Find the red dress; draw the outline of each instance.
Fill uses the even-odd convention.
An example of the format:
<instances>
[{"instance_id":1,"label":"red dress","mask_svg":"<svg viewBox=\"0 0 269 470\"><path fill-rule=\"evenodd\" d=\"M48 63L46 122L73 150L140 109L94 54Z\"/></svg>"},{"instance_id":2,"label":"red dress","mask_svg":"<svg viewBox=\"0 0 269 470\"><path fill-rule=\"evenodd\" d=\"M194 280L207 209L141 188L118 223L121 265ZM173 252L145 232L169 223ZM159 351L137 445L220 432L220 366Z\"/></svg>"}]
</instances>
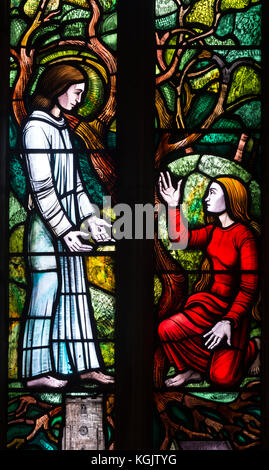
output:
<instances>
[{"instance_id":1,"label":"red dress","mask_svg":"<svg viewBox=\"0 0 269 470\"><path fill-rule=\"evenodd\" d=\"M188 236L188 248L203 249L211 264L212 274L212 283L208 291L195 293L188 298L183 311L161 322L159 326L159 335L164 349L171 363L175 364L179 372L192 368L204 373L208 372L211 382L218 385L230 387L238 383L254 359L256 352L254 341L249 341L248 329L251 309L256 298L258 279L258 259L256 242L252 231L241 223L234 223L226 228L210 225L197 230L187 231L181 228L181 239ZM219 320L230 320L232 324L232 347L223 344L213 352L207 349L203 334L208 332ZM180 214L179 209L169 209L169 219L171 239L178 241Z\"/></svg>"}]
</instances>

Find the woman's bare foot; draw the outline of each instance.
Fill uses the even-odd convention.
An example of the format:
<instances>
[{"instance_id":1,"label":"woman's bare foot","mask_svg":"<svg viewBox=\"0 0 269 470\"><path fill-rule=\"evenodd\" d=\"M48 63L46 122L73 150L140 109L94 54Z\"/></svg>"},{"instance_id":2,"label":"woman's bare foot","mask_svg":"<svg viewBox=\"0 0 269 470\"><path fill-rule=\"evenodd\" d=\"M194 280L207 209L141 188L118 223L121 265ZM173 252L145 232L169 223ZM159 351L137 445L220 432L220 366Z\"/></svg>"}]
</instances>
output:
<instances>
[{"instance_id":1,"label":"woman's bare foot","mask_svg":"<svg viewBox=\"0 0 269 470\"><path fill-rule=\"evenodd\" d=\"M255 341L258 351L258 352L253 363L251 365L248 371L248 375L255 376L259 375L260 373L260 368L261 364L260 360L260 356L261 342L260 338L256 337L252 339Z\"/></svg>"},{"instance_id":2,"label":"woman's bare foot","mask_svg":"<svg viewBox=\"0 0 269 470\"><path fill-rule=\"evenodd\" d=\"M90 372L86 372L80 375L80 378L83 380L95 381L101 383L106 384L110 384L115 382L114 377L104 374L100 371L92 371Z\"/></svg>"},{"instance_id":3,"label":"woman's bare foot","mask_svg":"<svg viewBox=\"0 0 269 470\"><path fill-rule=\"evenodd\" d=\"M201 381L202 377L200 373L196 371L192 370L191 370L186 371L186 372L179 374L172 378L165 380L165 384L168 388L172 388L180 386L192 381L196 382L197 381Z\"/></svg>"},{"instance_id":4,"label":"woman's bare foot","mask_svg":"<svg viewBox=\"0 0 269 470\"><path fill-rule=\"evenodd\" d=\"M30 388L41 388L60 389L64 388L67 385L68 381L66 380L60 380L51 376L43 376L45 377L41 377L27 381L26 385Z\"/></svg>"}]
</instances>

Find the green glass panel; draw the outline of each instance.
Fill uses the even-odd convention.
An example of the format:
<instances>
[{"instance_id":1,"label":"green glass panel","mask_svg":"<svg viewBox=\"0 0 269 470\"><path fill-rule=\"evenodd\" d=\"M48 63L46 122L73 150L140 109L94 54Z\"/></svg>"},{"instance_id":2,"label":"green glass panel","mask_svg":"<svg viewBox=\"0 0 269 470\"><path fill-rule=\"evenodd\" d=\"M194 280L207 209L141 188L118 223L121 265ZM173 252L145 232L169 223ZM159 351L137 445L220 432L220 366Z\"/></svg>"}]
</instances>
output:
<instances>
[{"instance_id":1,"label":"green glass panel","mask_svg":"<svg viewBox=\"0 0 269 470\"><path fill-rule=\"evenodd\" d=\"M180 158L173 161L172 163L168 164L169 171L175 176L180 178L181 177L187 175L195 169L197 165L197 163L200 157L200 155L191 155L189 156Z\"/></svg>"},{"instance_id":2,"label":"green glass panel","mask_svg":"<svg viewBox=\"0 0 269 470\"><path fill-rule=\"evenodd\" d=\"M11 47L15 47L18 45L23 33L25 33L27 29L27 23L21 18L14 18L11 20L10 27L10 43Z\"/></svg>"},{"instance_id":3,"label":"green glass panel","mask_svg":"<svg viewBox=\"0 0 269 470\"><path fill-rule=\"evenodd\" d=\"M209 179L203 175L201 175L198 173L192 173L188 178L185 184L183 201L186 205L187 216L190 226L193 226L197 224L204 224L203 202L203 198L209 183Z\"/></svg>"},{"instance_id":4,"label":"green glass panel","mask_svg":"<svg viewBox=\"0 0 269 470\"><path fill-rule=\"evenodd\" d=\"M17 379L18 373L18 351L17 347L20 331L20 322L16 321L12 321L9 326L9 341L8 362L8 375L9 379Z\"/></svg>"},{"instance_id":5,"label":"green glass panel","mask_svg":"<svg viewBox=\"0 0 269 470\"><path fill-rule=\"evenodd\" d=\"M256 181L251 181L249 187L250 192L251 196L250 201L250 213L253 218L257 220L258 219L259 220L261 216L261 191L260 187Z\"/></svg>"},{"instance_id":6,"label":"green glass panel","mask_svg":"<svg viewBox=\"0 0 269 470\"><path fill-rule=\"evenodd\" d=\"M99 0L102 7L105 13L106 12L111 12L115 10L117 6L117 0Z\"/></svg>"},{"instance_id":7,"label":"green glass panel","mask_svg":"<svg viewBox=\"0 0 269 470\"><path fill-rule=\"evenodd\" d=\"M155 13L157 17L159 16L163 16L171 13L177 11L177 5L175 1L176 0L156 0L155 3Z\"/></svg>"},{"instance_id":8,"label":"green glass panel","mask_svg":"<svg viewBox=\"0 0 269 470\"><path fill-rule=\"evenodd\" d=\"M44 41L43 45L45 46L51 44L51 43L55 43L61 39L60 35L58 34L54 34L56 35L51 35L48 39Z\"/></svg>"},{"instance_id":9,"label":"green glass panel","mask_svg":"<svg viewBox=\"0 0 269 470\"><path fill-rule=\"evenodd\" d=\"M26 283L25 272L25 261L23 257L19 256L15 256L10 259L9 267L9 271L10 281L15 281L13 282L17 283L23 287Z\"/></svg>"},{"instance_id":10,"label":"green glass panel","mask_svg":"<svg viewBox=\"0 0 269 470\"><path fill-rule=\"evenodd\" d=\"M238 39L241 45L246 45L244 46L253 45L257 45L261 44L261 20L260 5L257 5L244 12L238 12L236 15L236 19L234 33Z\"/></svg>"},{"instance_id":11,"label":"green glass panel","mask_svg":"<svg viewBox=\"0 0 269 470\"><path fill-rule=\"evenodd\" d=\"M176 102L176 95L175 91L170 85L166 83L160 87L160 89L165 98L168 108L170 111L174 111Z\"/></svg>"},{"instance_id":12,"label":"green glass panel","mask_svg":"<svg viewBox=\"0 0 269 470\"><path fill-rule=\"evenodd\" d=\"M115 283L114 262L114 258L107 256L97 256L95 257L91 256L87 258L86 262L88 279L90 283L105 290L110 293L114 293L115 289Z\"/></svg>"},{"instance_id":13,"label":"green glass panel","mask_svg":"<svg viewBox=\"0 0 269 470\"><path fill-rule=\"evenodd\" d=\"M154 303L155 305L158 304L159 301L162 294L162 284L158 276L156 274L154 277Z\"/></svg>"},{"instance_id":14,"label":"green glass panel","mask_svg":"<svg viewBox=\"0 0 269 470\"><path fill-rule=\"evenodd\" d=\"M235 112L236 115L240 116L245 126L247 126L250 128L259 128L261 125L261 121L262 109L261 102L256 100L248 103L244 104L238 109Z\"/></svg>"},{"instance_id":15,"label":"green glass panel","mask_svg":"<svg viewBox=\"0 0 269 470\"><path fill-rule=\"evenodd\" d=\"M96 173L89 160L88 155L84 154L79 154L79 161L80 167L85 185L90 197L92 202L99 207L102 207L103 201L103 197L105 194L104 189L96 175Z\"/></svg>"},{"instance_id":16,"label":"green glass panel","mask_svg":"<svg viewBox=\"0 0 269 470\"><path fill-rule=\"evenodd\" d=\"M78 21L82 19L86 19L88 20L91 16L91 14L89 10L79 9L73 9L65 15L64 18L65 21L71 20L75 20Z\"/></svg>"},{"instance_id":17,"label":"green glass panel","mask_svg":"<svg viewBox=\"0 0 269 470\"><path fill-rule=\"evenodd\" d=\"M220 175L232 175L240 177L245 183L250 181L251 175L239 165L233 162L227 160L223 158L210 155L204 155L201 159L199 165L199 170L211 177L216 177Z\"/></svg>"},{"instance_id":18,"label":"green glass panel","mask_svg":"<svg viewBox=\"0 0 269 470\"><path fill-rule=\"evenodd\" d=\"M75 49L67 49L69 50L64 50L56 51L53 53L51 53L40 59L40 64L46 64L51 62L59 58L66 56L71 56L69 57L75 56L79 54L79 51Z\"/></svg>"},{"instance_id":19,"label":"green glass panel","mask_svg":"<svg viewBox=\"0 0 269 470\"><path fill-rule=\"evenodd\" d=\"M223 39L224 40L219 39L212 35L205 38L205 43L210 46L236 46L236 42L235 40L231 38Z\"/></svg>"},{"instance_id":20,"label":"green glass panel","mask_svg":"<svg viewBox=\"0 0 269 470\"><path fill-rule=\"evenodd\" d=\"M188 15L186 21L192 23L196 23L201 24L208 27L212 26L212 25L214 18L214 12L215 0L197 0L199 1L195 2L192 8L190 13Z\"/></svg>"},{"instance_id":21,"label":"green glass panel","mask_svg":"<svg viewBox=\"0 0 269 470\"><path fill-rule=\"evenodd\" d=\"M211 134L208 134L202 138L201 137L200 143L209 143L213 144L224 143L229 143L236 144L238 141L238 136L239 135L235 134L209 133ZM218 126L216 123L217 127L221 129L221 121Z\"/></svg>"},{"instance_id":22,"label":"green glass panel","mask_svg":"<svg viewBox=\"0 0 269 470\"><path fill-rule=\"evenodd\" d=\"M191 60L197 53L197 50L195 49L190 49L186 51L182 54L182 55L180 59L179 70L184 70L184 68ZM169 49L168 50L169 52Z\"/></svg>"},{"instance_id":23,"label":"green glass panel","mask_svg":"<svg viewBox=\"0 0 269 470\"><path fill-rule=\"evenodd\" d=\"M114 335L115 305L115 298L111 295L93 287L90 288L91 300L94 312L95 319L97 323L98 335L101 338L105 338L112 339Z\"/></svg>"},{"instance_id":24,"label":"green glass panel","mask_svg":"<svg viewBox=\"0 0 269 470\"><path fill-rule=\"evenodd\" d=\"M21 0L10 0L10 8L15 8L19 7Z\"/></svg>"},{"instance_id":25,"label":"green glass panel","mask_svg":"<svg viewBox=\"0 0 269 470\"><path fill-rule=\"evenodd\" d=\"M12 253L22 253L23 251L23 243L24 229L24 225L20 225L16 227L15 227L10 236L9 247L9 251Z\"/></svg>"},{"instance_id":26,"label":"green glass panel","mask_svg":"<svg viewBox=\"0 0 269 470\"><path fill-rule=\"evenodd\" d=\"M172 14L162 17L157 17L155 21L155 25L157 30L168 30L173 28L176 27L177 23L177 13L172 13Z\"/></svg>"},{"instance_id":27,"label":"green glass panel","mask_svg":"<svg viewBox=\"0 0 269 470\"><path fill-rule=\"evenodd\" d=\"M10 282L9 287L9 317L14 319L15 318L20 318L22 315L23 310L26 296L26 293L24 288L20 287L16 284Z\"/></svg>"},{"instance_id":28,"label":"green glass panel","mask_svg":"<svg viewBox=\"0 0 269 470\"><path fill-rule=\"evenodd\" d=\"M234 15L232 14L227 14L222 16L218 25L216 32L216 36L219 37L223 37L232 34L234 26Z\"/></svg>"},{"instance_id":29,"label":"green glass panel","mask_svg":"<svg viewBox=\"0 0 269 470\"><path fill-rule=\"evenodd\" d=\"M18 147L18 128L15 124L10 115L9 118L9 144L10 148L14 148ZM17 72L16 73L17 75Z\"/></svg>"},{"instance_id":30,"label":"green glass panel","mask_svg":"<svg viewBox=\"0 0 269 470\"><path fill-rule=\"evenodd\" d=\"M43 26L43 28L42 29L38 29L36 33L34 33L32 39L32 43L34 44L36 40L42 40L42 38L51 37L53 34L56 28L55 25L49 25L47 26Z\"/></svg>"},{"instance_id":31,"label":"green glass panel","mask_svg":"<svg viewBox=\"0 0 269 470\"><path fill-rule=\"evenodd\" d=\"M88 26L86 22L76 22L78 23L73 22L72 23L65 26L62 33L64 38L73 37L73 36L76 37L76 36L81 37L85 37L86 35L87 28Z\"/></svg>"},{"instance_id":32,"label":"green glass panel","mask_svg":"<svg viewBox=\"0 0 269 470\"><path fill-rule=\"evenodd\" d=\"M15 79L16 81L18 71L16 70L10 70L10 87L12 87L15 82Z\"/></svg>"},{"instance_id":33,"label":"green glass panel","mask_svg":"<svg viewBox=\"0 0 269 470\"><path fill-rule=\"evenodd\" d=\"M112 14L107 16L103 18L102 22L99 27L100 33L100 34L107 33L111 31L113 31L117 29L117 21L118 15L115 13Z\"/></svg>"},{"instance_id":34,"label":"green glass panel","mask_svg":"<svg viewBox=\"0 0 269 470\"><path fill-rule=\"evenodd\" d=\"M40 4L39 0L26 0L26 1L23 8L24 12L27 16L32 17L37 13L38 8ZM49 0L46 7L45 14L51 13L52 12L58 10L60 4L60 0Z\"/></svg>"},{"instance_id":35,"label":"green glass panel","mask_svg":"<svg viewBox=\"0 0 269 470\"><path fill-rule=\"evenodd\" d=\"M83 67L89 77L87 94L84 101L84 105L80 107L78 113L81 117L91 119L91 118L97 110L103 103L104 99L104 87L102 79L100 75L92 68L83 65Z\"/></svg>"},{"instance_id":36,"label":"green glass panel","mask_svg":"<svg viewBox=\"0 0 269 470\"><path fill-rule=\"evenodd\" d=\"M211 93L206 91L202 94L197 96L193 99L192 105L185 119L185 127L198 127L203 124L203 123L213 110L216 103L216 98L215 93Z\"/></svg>"},{"instance_id":37,"label":"green glass panel","mask_svg":"<svg viewBox=\"0 0 269 470\"><path fill-rule=\"evenodd\" d=\"M109 47L114 51L116 51L117 47L117 37L118 37L116 33L114 34L110 34L102 35L102 41Z\"/></svg>"},{"instance_id":38,"label":"green glass panel","mask_svg":"<svg viewBox=\"0 0 269 470\"><path fill-rule=\"evenodd\" d=\"M232 129L240 129L241 127L240 121L239 123L238 120L230 118L230 119L222 117L218 119L217 119L213 125L212 124L212 129L226 130L228 131ZM225 141L234 141L234 135L236 134L232 134L229 138L228 134L224 134L224 136L223 137L219 136L219 139L221 139ZM212 141L211 137L211 132L204 137L201 141L204 139L206 141ZM217 134L212 133L213 134L215 142L216 136Z\"/></svg>"},{"instance_id":39,"label":"green glass panel","mask_svg":"<svg viewBox=\"0 0 269 470\"><path fill-rule=\"evenodd\" d=\"M100 347L103 359L106 367L111 367L114 365L115 357L115 347L114 343L110 342L100 342Z\"/></svg>"},{"instance_id":40,"label":"green glass panel","mask_svg":"<svg viewBox=\"0 0 269 470\"><path fill-rule=\"evenodd\" d=\"M261 61L261 50L255 49L247 50L249 49L242 49L244 50L240 50L222 51L217 51L224 55L225 53L225 59L227 63L231 63L239 59L246 59L247 63L249 61L247 59L251 59L256 62L260 63Z\"/></svg>"},{"instance_id":41,"label":"green glass panel","mask_svg":"<svg viewBox=\"0 0 269 470\"><path fill-rule=\"evenodd\" d=\"M221 3L221 10L232 9L230 8L236 9L240 9L244 8L249 5L250 1L251 0L222 0Z\"/></svg>"},{"instance_id":42,"label":"green glass panel","mask_svg":"<svg viewBox=\"0 0 269 470\"><path fill-rule=\"evenodd\" d=\"M10 192L9 205L9 227L11 228L16 224L23 222L26 220L26 212L22 205L21 205L15 197L12 192Z\"/></svg>"},{"instance_id":43,"label":"green glass panel","mask_svg":"<svg viewBox=\"0 0 269 470\"><path fill-rule=\"evenodd\" d=\"M22 165L21 157L16 155L12 155L10 158L10 170L9 168L10 184L12 189L16 197L21 203L25 204L26 202L27 197L26 192L26 180Z\"/></svg>"},{"instance_id":44,"label":"green glass panel","mask_svg":"<svg viewBox=\"0 0 269 470\"><path fill-rule=\"evenodd\" d=\"M207 85L209 85L212 80L216 81L215 80L219 79L220 75L219 69L218 68L214 68L206 72L201 76L195 79L191 79L190 81L191 85L194 90L198 90L205 87Z\"/></svg>"},{"instance_id":45,"label":"green glass panel","mask_svg":"<svg viewBox=\"0 0 269 470\"><path fill-rule=\"evenodd\" d=\"M230 104L239 99L242 99L247 96L254 96L259 94L261 90L261 84L260 77L258 71L248 66L240 66L234 71L233 78L231 86L230 91L227 98L227 104Z\"/></svg>"}]
</instances>

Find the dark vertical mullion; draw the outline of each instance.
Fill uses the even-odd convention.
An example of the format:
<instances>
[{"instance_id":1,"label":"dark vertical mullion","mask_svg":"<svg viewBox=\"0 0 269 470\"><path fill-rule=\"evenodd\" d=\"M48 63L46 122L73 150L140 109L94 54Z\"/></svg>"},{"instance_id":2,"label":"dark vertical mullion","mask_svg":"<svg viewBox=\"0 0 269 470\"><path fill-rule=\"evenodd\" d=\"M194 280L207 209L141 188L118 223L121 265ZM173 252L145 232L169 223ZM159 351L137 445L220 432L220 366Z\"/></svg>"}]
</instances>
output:
<instances>
[{"instance_id":1,"label":"dark vertical mullion","mask_svg":"<svg viewBox=\"0 0 269 470\"><path fill-rule=\"evenodd\" d=\"M268 397L269 383L269 314L268 316L269 306L268 288L269 282L269 193L268 189L269 163L268 157L269 153L269 137L268 133L269 119L269 106L268 102L269 98L268 78L269 74L269 62L267 50L269 37L267 16L263 13L263 41L262 48L263 58L262 103L263 107L262 124L262 153L263 157L262 166L262 170L263 178L261 187L262 191L262 242L261 247L260 260L262 271L261 277L262 297L262 339L261 362L262 390L262 449L268 451L269 449L269 401Z\"/></svg>"},{"instance_id":2,"label":"dark vertical mullion","mask_svg":"<svg viewBox=\"0 0 269 470\"><path fill-rule=\"evenodd\" d=\"M117 340L116 351L116 450L135 450L152 448L153 399L152 394L153 336L153 240L132 240L119 240L117 251L117 307L116 336ZM119 14L118 37L118 56L117 127L119 164L118 169L118 202L130 204L134 212L135 204L153 203L154 198L153 170L154 166L154 0L138 0L134 2L119 0L118 7Z\"/></svg>"},{"instance_id":3,"label":"dark vertical mullion","mask_svg":"<svg viewBox=\"0 0 269 470\"><path fill-rule=\"evenodd\" d=\"M0 26L1 62L0 85L1 94L0 99L0 192L0 209L1 213L0 234L0 303L1 307L0 318L0 449L6 449L6 443L7 405L7 387L8 353L8 283L8 206L8 112L9 106L8 102L9 96L9 19L8 15L9 7L9 1L5 0L1 5Z\"/></svg>"}]
</instances>

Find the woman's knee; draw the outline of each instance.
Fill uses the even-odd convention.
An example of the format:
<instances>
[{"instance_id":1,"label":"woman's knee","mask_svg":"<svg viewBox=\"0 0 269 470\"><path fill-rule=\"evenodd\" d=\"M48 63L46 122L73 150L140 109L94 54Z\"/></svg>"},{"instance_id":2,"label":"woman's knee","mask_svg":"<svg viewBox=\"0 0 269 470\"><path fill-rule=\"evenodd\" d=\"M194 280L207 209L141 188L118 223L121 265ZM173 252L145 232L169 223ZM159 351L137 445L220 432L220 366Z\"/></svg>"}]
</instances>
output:
<instances>
[{"instance_id":1,"label":"woman's knee","mask_svg":"<svg viewBox=\"0 0 269 470\"><path fill-rule=\"evenodd\" d=\"M240 380L241 377L240 368L236 366L236 360L232 361L226 360L223 356L222 359L216 362L212 361L210 369L210 381L213 385L224 388L230 388L236 386Z\"/></svg>"},{"instance_id":2,"label":"woman's knee","mask_svg":"<svg viewBox=\"0 0 269 470\"><path fill-rule=\"evenodd\" d=\"M159 324L158 328L158 332L159 336L162 341L173 340L177 340L181 339L182 335L180 331L179 326L175 321L169 318L164 320Z\"/></svg>"}]
</instances>

